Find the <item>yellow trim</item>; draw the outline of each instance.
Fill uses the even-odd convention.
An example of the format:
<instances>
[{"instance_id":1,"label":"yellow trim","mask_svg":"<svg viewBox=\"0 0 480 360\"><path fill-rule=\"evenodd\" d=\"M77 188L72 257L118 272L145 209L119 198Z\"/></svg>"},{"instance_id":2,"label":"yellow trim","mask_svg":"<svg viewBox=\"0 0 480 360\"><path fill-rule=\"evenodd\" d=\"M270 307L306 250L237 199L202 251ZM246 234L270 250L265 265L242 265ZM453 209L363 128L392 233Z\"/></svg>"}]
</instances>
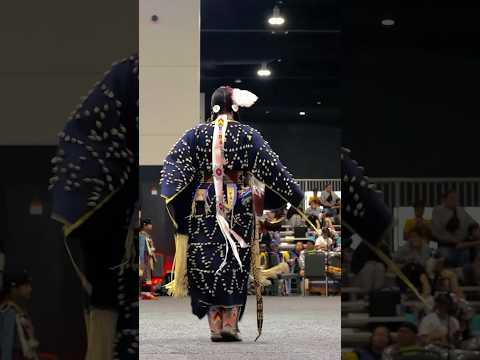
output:
<instances>
[{"instance_id":1,"label":"yellow trim","mask_svg":"<svg viewBox=\"0 0 480 360\"><path fill-rule=\"evenodd\" d=\"M188 184L183 187L183 188L176 192L173 196L169 197L165 196L166 195L162 195L160 196L167 200L166 201L167 205L173 200L182 192L189 186L191 182L188 183Z\"/></svg>"},{"instance_id":2,"label":"yellow trim","mask_svg":"<svg viewBox=\"0 0 480 360\"><path fill-rule=\"evenodd\" d=\"M95 207L79 217L74 223L70 223L62 217L55 213L51 215L51 218L64 224L63 230L64 232L64 236L67 237L76 229L79 227L87 220L98 210L110 200L113 196L115 194L120 190L116 188L116 190L112 192L107 196Z\"/></svg>"}]
</instances>

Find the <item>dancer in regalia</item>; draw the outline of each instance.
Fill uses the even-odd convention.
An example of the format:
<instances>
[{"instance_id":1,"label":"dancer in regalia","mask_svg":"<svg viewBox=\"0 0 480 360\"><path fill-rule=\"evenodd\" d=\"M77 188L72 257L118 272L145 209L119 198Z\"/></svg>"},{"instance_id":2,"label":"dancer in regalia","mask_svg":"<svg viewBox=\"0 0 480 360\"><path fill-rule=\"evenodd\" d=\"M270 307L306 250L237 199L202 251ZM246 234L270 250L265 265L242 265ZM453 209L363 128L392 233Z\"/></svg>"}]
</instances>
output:
<instances>
[{"instance_id":1,"label":"dancer in regalia","mask_svg":"<svg viewBox=\"0 0 480 360\"><path fill-rule=\"evenodd\" d=\"M56 156L52 159L54 176L50 179L50 186L53 196L53 218L63 224L67 251L88 295L87 317L88 346L86 360L134 359L138 357L138 257L136 253L138 242L134 229L138 221L138 212L135 208L138 198L138 145L139 141L138 124L138 69L139 65L138 56L134 55L115 64L95 86L84 100L72 114L63 131L59 133L59 143ZM83 266L68 250L71 241L79 243L83 257Z\"/></svg>"},{"instance_id":2,"label":"dancer in regalia","mask_svg":"<svg viewBox=\"0 0 480 360\"><path fill-rule=\"evenodd\" d=\"M291 175L258 131L249 126L239 122L239 107L250 107L258 98L248 91L223 87L219 87L211 97L212 120L188 130L173 147L165 159L161 180L161 192L166 201L168 211L176 228L176 251L174 267L174 281L166 286L174 296L185 296L188 290L191 297L192 312L200 319L208 315L212 341L240 341L238 323L245 310L251 265L258 286L258 244L255 240L256 215L261 215L264 209L280 209L288 203L298 206L303 198L303 193Z\"/></svg>"}]
</instances>

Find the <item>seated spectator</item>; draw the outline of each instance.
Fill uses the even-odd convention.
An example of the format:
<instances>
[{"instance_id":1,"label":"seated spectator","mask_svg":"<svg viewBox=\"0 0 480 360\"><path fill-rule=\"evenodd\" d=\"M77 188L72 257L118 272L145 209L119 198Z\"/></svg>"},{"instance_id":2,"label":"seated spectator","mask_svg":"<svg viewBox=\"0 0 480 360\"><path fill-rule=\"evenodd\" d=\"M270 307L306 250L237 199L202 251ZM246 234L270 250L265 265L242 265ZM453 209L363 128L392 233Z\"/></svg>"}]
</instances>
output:
<instances>
[{"instance_id":1,"label":"seated spectator","mask_svg":"<svg viewBox=\"0 0 480 360\"><path fill-rule=\"evenodd\" d=\"M260 243L260 266L264 268L264 269L268 266L267 261L267 247L266 243Z\"/></svg>"},{"instance_id":2,"label":"seated spectator","mask_svg":"<svg viewBox=\"0 0 480 360\"><path fill-rule=\"evenodd\" d=\"M415 214L414 218L407 219L404 226L404 240L408 242L408 237L411 231L415 228L422 227L426 228L427 234L429 239L430 238L431 228L431 220L424 218L425 206L424 201L417 201L414 205L414 214Z\"/></svg>"},{"instance_id":3,"label":"seated spectator","mask_svg":"<svg viewBox=\"0 0 480 360\"><path fill-rule=\"evenodd\" d=\"M351 268L351 272L356 275L353 281L353 285L361 288L368 292L374 290L381 289L385 284L385 277L387 266L375 253L371 251L369 247L362 241L355 250L352 257ZM384 243L380 243L379 247L388 257L390 253L388 248Z\"/></svg>"},{"instance_id":4,"label":"seated spectator","mask_svg":"<svg viewBox=\"0 0 480 360\"><path fill-rule=\"evenodd\" d=\"M284 260L283 256L279 249L279 244L275 241L271 241L267 246L267 265L264 269L268 269L273 267L279 264L284 261Z\"/></svg>"},{"instance_id":5,"label":"seated spectator","mask_svg":"<svg viewBox=\"0 0 480 360\"><path fill-rule=\"evenodd\" d=\"M423 345L431 345L446 346L453 345L457 343L461 334L460 325L457 319L451 315L454 310L454 305L451 295L443 293L445 294L440 294L435 297L435 304L434 311L423 318L419 326L419 336Z\"/></svg>"},{"instance_id":6,"label":"seated spectator","mask_svg":"<svg viewBox=\"0 0 480 360\"><path fill-rule=\"evenodd\" d=\"M324 228L323 230L322 228L322 235L317 237L315 242L315 246L316 250L320 250L325 251L329 250L331 246L333 243L333 241L330 230L328 228Z\"/></svg>"},{"instance_id":7,"label":"seated spectator","mask_svg":"<svg viewBox=\"0 0 480 360\"><path fill-rule=\"evenodd\" d=\"M294 249L290 251L289 261L288 262L290 266L291 270L292 273L299 274L300 272L299 258L304 248L303 242L299 241L297 241Z\"/></svg>"},{"instance_id":8,"label":"seated spectator","mask_svg":"<svg viewBox=\"0 0 480 360\"><path fill-rule=\"evenodd\" d=\"M313 215L318 218L321 213L321 210L319 204L313 201L305 211L305 214L308 216Z\"/></svg>"},{"instance_id":9,"label":"seated spectator","mask_svg":"<svg viewBox=\"0 0 480 360\"><path fill-rule=\"evenodd\" d=\"M430 258L431 254L430 248L428 247L427 240L427 236L428 236L426 228L421 226L417 226L409 230L409 236L408 234L407 244L400 247L398 249L393 255L393 259L396 263L400 265L413 262L417 263L425 267L426 265L426 261Z\"/></svg>"},{"instance_id":10,"label":"seated spectator","mask_svg":"<svg viewBox=\"0 0 480 360\"><path fill-rule=\"evenodd\" d=\"M376 326L371 335L368 346L364 349L356 349L352 352L346 354L345 359L352 360L381 360L385 349L392 344L392 340L391 335L389 329L384 326Z\"/></svg>"},{"instance_id":11,"label":"seated spectator","mask_svg":"<svg viewBox=\"0 0 480 360\"><path fill-rule=\"evenodd\" d=\"M442 253L437 252L432 258L427 261L426 269L428 274L432 289L432 294L434 295L438 292L451 292L455 294L460 298L464 298L463 291L459 285L458 277L456 273L450 269L446 268L446 259L442 255Z\"/></svg>"},{"instance_id":12,"label":"seated spectator","mask_svg":"<svg viewBox=\"0 0 480 360\"><path fill-rule=\"evenodd\" d=\"M411 262L404 265L401 269L403 273L416 289L418 289L421 294L425 298L431 297L431 288L427 273L423 266L415 262ZM397 277L397 283L402 293L409 293L410 290L407 286L402 280Z\"/></svg>"},{"instance_id":13,"label":"seated spectator","mask_svg":"<svg viewBox=\"0 0 480 360\"><path fill-rule=\"evenodd\" d=\"M460 242L457 246L458 249L465 249L469 252L468 257L470 259L475 259L476 255L480 253L480 226L478 223L474 223L469 226L468 231L468 235L466 241Z\"/></svg>"},{"instance_id":14,"label":"seated spectator","mask_svg":"<svg viewBox=\"0 0 480 360\"><path fill-rule=\"evenodd\" d=\"M438 249L447 260L450 266L455 267L462 265L469 261L469 253L467 249L456 247L467 239L468 235L468 229L470 225L475 223L471 216L458 204L458 197L455 190L450 190L444 194L442 204L434 208L432 216L432 232L433 236L438 242Z\"/></svg>"},{"instance_id":15,"label":"seated spectator","mask_svg":"<svg viewBox=\"0 0 480 360\"><path fill-rule=\"evenodd\" d=\"M331 214L327 213L322 217L322 219L321 224L322 228L327 228L332 229L334 230L335 228L333 222L333 218Z\"/></svg>"},{"instance_id":16,"label":"seated spectator","mask_svg":"<svg viewBox=\"0 0 480 360\"><path fill-rule=\"evenodd\" d=\"M304 222L303 218L299 215L293 207L290 207L287 212L286 219L287 217L287 224L291 226L293 228L301 226L304 226Z\"/></svg>"},{"instance_id":17,"label":"seated spectator","mask_svg":"<svg viewBox=\"0 0 480 360\"><path fill-rule=\"evenodd\" d=\"M313 196L310 197L308 201L309 205L309 207L312 203L316 203L317 205L321 205L320 202L320 197L318 195L318 189L313 189Z\"/></svg>"},{"instance_id":18,"label":"seated spectator","mask_svg":"<svg viewBox=\"0 0 480 360\"><path fill-rule=\"evenodd\" d=\"M307 239L305 248L301 253L299 258L300 272L300 276L304 278L305 270L305 258L306 254L315 254L317 253L315 249L315 241L313 240L308 240Z\"/></svg>"},{"instance_id":19,"label":"seated spectator","mask_svg":"<svg viewBox=\"0 0 480 360\"><path fill-rule=\"evenodd\" d=\"M463 279L462 279L465 286L480 286L480 253L477 253L474 259L473 263L464 265L463 270Z\"/></svg>"},{"instance_id":20,"label":"seated spectator","mask_svg":"<svg viewBox=\"0 0 480 360\"><path fill-rule=\"evenodd\" d=\"M315 237L317 236L317 230L321 229L321 225L318 216L314 215L310 215L309 214L308 219L310 223L306 222L307 230L307 232L311 235ZM313 228L311 224L312 224L317 228L315 229Z\"/></svg>"},{"instance_id":21,"label":"seated spectator","mask_svg":"<svg viewBox=\"0 0 480 360\"><path fill-rule=\"evenodd\" d=\"M333 218L337 213L337 199L339 199L338 195L334 192L331 184L327 184L324 189L321 193L320 199L320 203L323 207L325 212L331 214Z\"/></svg>"},{"instance_id":22,"label":"seated spectator","mask_svg":"<svg viewBox=\"0 0 480 360\"><path fill-rule=\"evenodd\" d=\"M397 338L395 343L384 350L383 356L382 360L394 360L399 354L406 353L412 355L416 353L420 353L425 350L418 344L418 337L417 339L418 330L417 326L411 322L406 322L399 325L397 332Z\"/></svg>"}]
</instances>

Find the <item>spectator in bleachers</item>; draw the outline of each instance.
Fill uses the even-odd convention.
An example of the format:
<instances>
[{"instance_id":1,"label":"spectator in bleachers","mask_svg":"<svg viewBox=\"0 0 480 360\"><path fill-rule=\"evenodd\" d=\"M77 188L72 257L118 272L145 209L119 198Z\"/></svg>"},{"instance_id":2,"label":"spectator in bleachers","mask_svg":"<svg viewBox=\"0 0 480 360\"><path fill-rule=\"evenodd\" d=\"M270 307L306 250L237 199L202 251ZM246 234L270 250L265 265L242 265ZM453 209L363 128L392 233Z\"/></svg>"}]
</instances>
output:
<instances>
[{"instance_id":1,"label":"spectator in bleachers","mask_svg":"<svg viewBox=\"0 0 480 360\"><path fill-rule=\"evenodd\" d=\"M432 216L432 230L433 236L438 242L439 250L446 258L452 268L469 261L468 257L469 251L457 246L467 240L469 226L475 222L472 218L463 208L459 206L457 192L454 190L450 190L443 195L442 204L434 208Z\"/></svg>"},{"instance_id":2,"label":"spectator in bleachers","mask_svg":"<svg viewBox=\"0 0 480 360\"><path fill-rule=\"evenodd\" d=\"M284 257L282 253L281 253L279 249L279 245L277 241L271 241L267 246L267 265L265 269L268 269L273 267L279 264L284 261Z\"/></svg>"},{"instance_id":3,"label":"spectator in bleachers","mask_svg":"<svg viewBox=\"0 0 480 360\"><path fill-rule=\"evenodd\" d=\"M392 344L392 340L390 332L388 328L382 325L375 327L370 338L368 346L364 349L356 349L351 353L347 354L345 358L349 360L381 360L385 349Z\"/></svg>"},{"instance_id":4,"label":"spectator in bleachers","mask_svg":"<svg viewBox=\"0 0 480 360\"><path fill-rule=\"evenodd\" d=\"M451 295L443 293L445 294L440 294L435 297L435 306L434 311L423 318L419 326L419 336L423 345L435 345L444 346L453 345L457 343L461 334L459 321L452 315L454 311L454 305Z\"/></svg>"},{"instance_id":5,"label":"spectator in bleachers","mask_svg":"<svg viewBox=\"0 0 480 360\"><path fill-rule=\"evenodd\" d=\"M299 259L300 271L300 276L304 278L305 262L305 258L306 254L316 254L315 243L314 239L310 239L306 241L306 244L305 249L301 251Z\"/></svg>"},{"instance_id":6,"label":"spectator in bleachers","mask_svg":"<svg viewBox=\"0 0 480 360\"><path fill-rule=\"evenodd\" d=\"M293 228L301 226L304 226L304 222L303 218L299 215L293 207L290 207L287 212L286 219L287 217L287 224L291 226L293 230Z\"/></svg>"},{"instance_id":7,"label":"spectator in bleachers","mask_svg":"<svg viewBox=\"0 0 480 360\"><path fill-rule=\"evenodd\" d=\"M469 253L469 259L475 259L476 255L480 253L480 226L478 223L474 223L469 226L467 240L460 243L457 247L460 249L466 249Z\"/></svg>"},{"instance_id":8,"label":"spectator in bleachers","mask_svg":"<svg viewBox=\"0 0 480 360\"><path fill-rule=\"evenodd\" d=\"M331 232L329 228L323 228L322 231L322 235L317 237L315 243L315 249L325 251L329 250L333 242L333 240Z\"/></svg>"},{"instance_id":9,"label":"spectator in bleachers","mask_svg":"<svg viewBox=\"0 0 480 360\"><path fill-rule=\"evenodd\" d=\"M320 205L320 197L318 195L318 189L316 188L314 189L313 190L313 196L310 197L308 201L309 205L309 206L313 203L317 203L315 204Z\"/></svg>"},{"instance_id":10,"label":"spectator in bleachers","mask_svg":"<svg viewBox=\"0 0 480 360\"><path fill-rule=\"evenodd\" d=\"M316 202L312 202L306 210L305 213L308 216L314 215L315 216L318 218L321 213L321 210L319 204Z\"/></svg>"},{"instance_id":11,"label":"spectator in bleachers","mask_svg":"<svg viewBox=\"0 0 480 360\"><path fill-rule=\"evenodd\" d=\"M427 261L426 269L428 274L432 289L432 294L434 295L438 292L452 292L462 299L464 296L463 291L459 285L458 277L456 273L451 269L446 266L446 260L442 253L438 252L432 258Z\"/></svg>"},{"instance_id":12,"label":"spectator in bleachers","mask_svg":"<svg viewBox=\"0 0 480 360\"><path fill-rule=\"evenodd\" d=\"M264 268L264 269L268 266L267 261L267 247L266 243L261 242L260 245L260 266Z\"/></svg>"},{"instance_id":13,"label":"spectator in bleachers","mask_svg":"<svg viewBox=\"0 0 480 360\"><path fill-rule=\"evenodd\" d=\"M465 264L462 270L462 283L466 286L480 286L480 253L477 253L474 258L472 263Z\"/></svg>"},{"instance_id":14,"label":"spectator in bleachers","mask_svg":"<svg viewBox=\"0 0 480 360\"><path fill-rule=\"evenodd\" d=\"M402 265L407 263L414 262L419 264L425 267L427 260L431 257L431 253L430 249L428 245L428 229L421 225L420 225L413 228L408 231L407 243L397 249L397 250L393 255L393 260L398 264Z\"/></svg>"},{"instance_id":15,"label":"spectator in bleachers","mask_svg":"<svg viewBox=\"0 0 480 360\"><path fill-rule=\"evenodd\" d=\"M321 222L322 228L325 228L334 229L333 219L332 214L328 213L327 213L321 218Z\"/></svg>"},{"instance_id":16,"label":"spectator in bleachers","mask_svg":"<svg viewBox=\"0 0 480 360\"><path fill-rule=\"evenodd\" d=\"M462 281L465 286L480 286L480 253L477 253L472 263L464 265L462 273Z\"/></svg>"},{"instance_id":17,"label":"spectator in bleachers","mask_svg":"<svg viewBox=\"0 0 480 360\"><path fill-rule=\"evenodd\" d=\"M353 285L361 288L368 292L374 290L381 289L385 284L385 278L387 265L362 241L355 250L352 257L351 268L351 273L355 274L353 281ZM379 244L380 249L388 256L390 256L390 252L387 246L383 242Z\"/></svg>"},{"instance_id":18,"label":"spectator in bleachers","mask_svg":"<svg viewBox=\"0 0 480 360\"><path fill-rule=\"evenodd\" d=\"M310 236L316 237L317 235L317 233L311 224L313 224L318 230L321 229L320 219L315 215L310 215L309 214L308 219L310 222L311 223L306 222L307 230L307 237Z\"/></svg>"},{"instance_id":19,"label":"spectator in bleachers","mask_svg":"<svg viewBox=\"0 0 480 360\"><path fill-rule=\"evenodd\" d=\"M418 337L417 339L418 330L417 326L411 322L406 322L399 325L397 332L397 338L395 343L384 350L383 356L382 360L394 360L399 354L408 352L411 356L417 353L425 351L418 343Z\"/></svg>"},{"instance_id":20,"label":"spectator in bleachers","mask_svg":"<svg viewBox=\"0 0 480 360\"><path fill-rule=\"evenodd\" d=\"M415 202L414 207L413 205L415 217L413 218L407 219L404 226L404 240L408 242L408 237L411 231L415 228L421 227L425 227L428 232L431 232L431 219L425 219L424 216L425 210L425 206L424 202L420 200L420 201ZM431 236L427 236L428 238Z\"/></svg>"},{"instance_id":21,"label":"spectator in bleachers","mask_svg":"<svg viewBox=\"0 0 480 360\"><path fill-rule=\"evenodd\" d=\"M289 263L291 270L292 273L299 274L300 272L299 258L304 247L303 242L299 241L297 241L294 249L290 251L288 264Z\"/></svg>"},{"instance_id":22,"label":"spectator in bleachers","mask_svg":"<svg viewBox=\"0 0 480 360\"><path fill-rule=\"evenodd\" d=\"M431 288L427 273L424 267L418 263L414 262L411 262L404 265L401 269L403 273L412 284L421 294L425 299L431 297ZM407 286L402 280L397 277L396 280L401 292L402 293L410 295L414 298L415 294L410 294L410 290Z\"/></svg>"},{"instance_id":23,"label":"spectator in bleachers","mask_svg":"<svg viewBox=\"0 0 480 360\"><path fill-rule=\"evenodd\" d=\"M328 213L332 215L332 216L336 216L337 212L336 205L337 207L337 199L339 199L338 195L334 192L331 184L327 184L324 189L321 193L320 199L320 203L323 207L326 213Z\"/></svg>"}]
</instances>

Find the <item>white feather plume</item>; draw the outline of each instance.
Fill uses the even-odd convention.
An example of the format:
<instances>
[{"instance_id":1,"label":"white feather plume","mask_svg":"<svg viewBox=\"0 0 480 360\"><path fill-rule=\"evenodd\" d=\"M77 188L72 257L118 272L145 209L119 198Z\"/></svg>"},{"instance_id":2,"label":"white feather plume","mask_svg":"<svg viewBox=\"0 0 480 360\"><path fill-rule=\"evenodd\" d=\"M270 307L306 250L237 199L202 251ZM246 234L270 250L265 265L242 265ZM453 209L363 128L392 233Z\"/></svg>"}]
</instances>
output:
<instances>
[{"instance_id":1,"label":"white feather plume","mask_svg":"<svg viewBox=\"0 0 480 360\"><path fill-rule=\"evenodd\" d=\"M259 99L256 95L249 91L235 88L236 89L233 89L232 99L233 103L241 107L250 107Z\"/></svg>"}]
</instances>

